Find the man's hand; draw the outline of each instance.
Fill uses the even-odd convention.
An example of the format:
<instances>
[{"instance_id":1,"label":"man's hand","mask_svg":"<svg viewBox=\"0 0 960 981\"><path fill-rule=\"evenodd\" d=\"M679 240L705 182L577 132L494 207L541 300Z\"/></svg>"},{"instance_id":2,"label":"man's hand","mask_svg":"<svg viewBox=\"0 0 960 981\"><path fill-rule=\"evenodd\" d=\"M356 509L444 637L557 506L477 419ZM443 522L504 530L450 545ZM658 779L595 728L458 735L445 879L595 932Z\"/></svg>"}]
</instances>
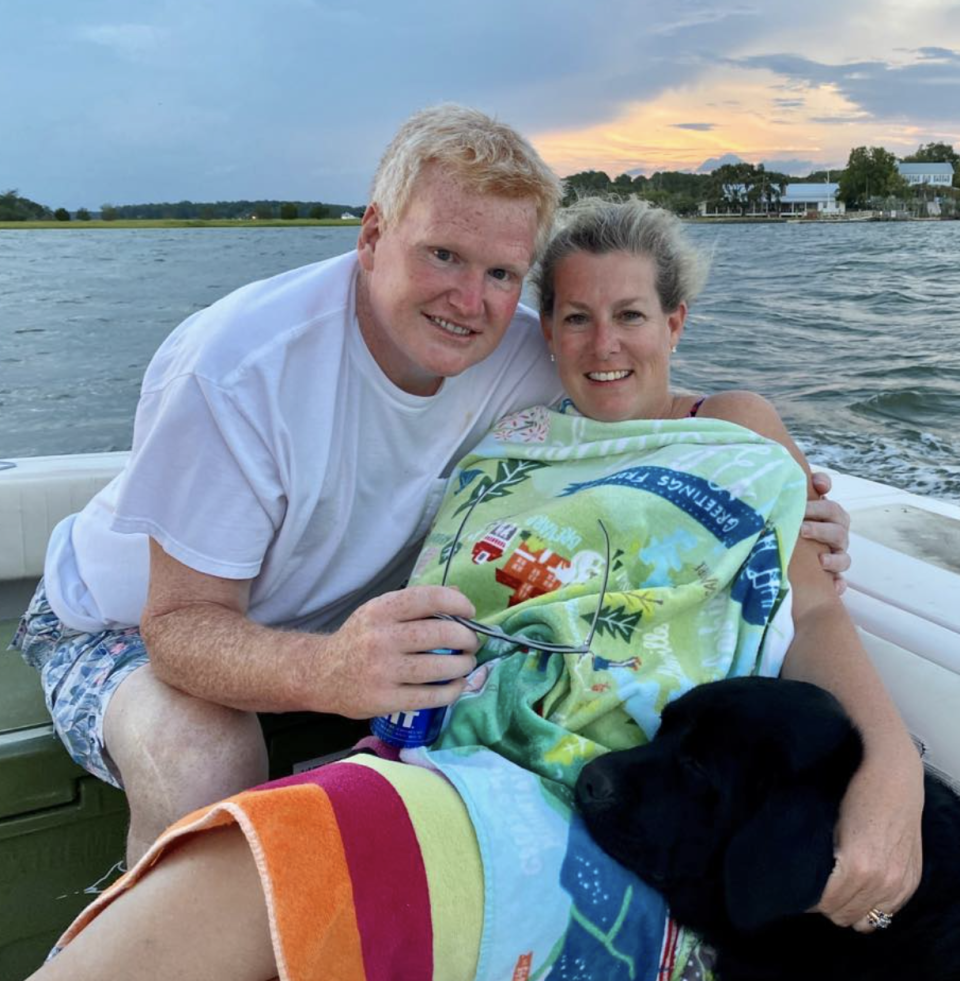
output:
<instances>
[{"instance_id":1,"label":"man's hand","mask_svg":"<svg viewBox=\"0 0 960 981\"><path fill-rule=\"evenodd\" d=\"M359 607L336 633L322 638L324 644L316 662L317 676L310 687L322 686L323 710L356 719L397 712L437 707L452 703L463 690L465 677L476 665L477 638L473 631L455 622L435 618L434 614L443 613L471 618L476 614L472 603L455 588L436 586L418 586L382 595ZM459 656L424 653L438 647L464 651Z\"/></svg>"},{"instance_id":2,"label":"man's hand","mask_svg":"<svg viewBox=\"0 0 960 981\"><path fill-rule=\"evenodd\" d=\"M827 545L831 551L822 552L820 559L822 567L833 575L838 593L842 594L847 586L842 574L851 566L851 560L847 550L849 542L850 515L835 501L827 500L825 495L830 491L832 485L829 475L816 471L812 476L813 488L821 495L820 499L807 501L804 523L801 527L801 536Z\"/></svg>"}]
</instances>

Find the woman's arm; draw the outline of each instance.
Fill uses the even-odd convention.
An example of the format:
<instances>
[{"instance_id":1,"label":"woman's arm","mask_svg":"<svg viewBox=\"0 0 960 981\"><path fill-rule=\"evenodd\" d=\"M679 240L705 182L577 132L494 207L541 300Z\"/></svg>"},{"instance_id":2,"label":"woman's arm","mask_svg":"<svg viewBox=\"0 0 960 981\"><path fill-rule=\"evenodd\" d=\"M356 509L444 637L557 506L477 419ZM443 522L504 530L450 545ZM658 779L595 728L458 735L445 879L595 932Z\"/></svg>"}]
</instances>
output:
<instances>
[{"instance_id":1,"label":"woman's arm","mask_svg":"<svg viewBox=\"0 0 960 981\"><path fill-rule=\"evenodd\" d=\"M865 650L828 574L822 571L818 557L824 546L800 537L789 568L796 633L783 667L783 676L811 682L831 691L842 703L864 736L864 760L844 799L837 831L837 862L817 909L839 925L869 929L864 918L872 907L893 914L907 902L919 882L922 860L920 826L923 804L923 769L919 755ZM810 476L809 467L770 404L752 393L732 392L714 396L704 406L714 417L728 419L784 444ZM810 486L808 496L817 494Z\"/></svg>"}]
</instances>

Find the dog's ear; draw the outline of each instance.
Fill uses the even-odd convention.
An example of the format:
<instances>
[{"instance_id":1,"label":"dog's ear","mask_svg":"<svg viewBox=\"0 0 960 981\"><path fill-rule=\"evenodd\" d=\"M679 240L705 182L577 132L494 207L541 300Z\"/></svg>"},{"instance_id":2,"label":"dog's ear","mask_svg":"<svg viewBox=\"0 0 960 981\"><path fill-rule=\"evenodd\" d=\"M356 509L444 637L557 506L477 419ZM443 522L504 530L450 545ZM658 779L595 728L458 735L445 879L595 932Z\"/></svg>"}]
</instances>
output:
<instances>
[{"instance_id":1,"label":"dog's ear","mask_svg":"<svg viewBox=\"0 0 960 981\"><path fill-rule=\"evenodd\" d=\"M779 918L804 912L819 900L834 864L833 830L837 813L836 802L831 803L817 788L808 785L775 790L761 808L735 835L728 846L724 862L724 886L728 918L738 931L751 932Z\"/></svg>"},{"instance_id":2,"label":"dog's ear","mask_svg":"<svg viewBox=\"0 0 960 981\"><path fill-rule=\"evenodd\" d=\"M822 772L825 767L840 780L847 782L859 765L862 755L862 740L846 712L836 698L826 690L808 683L773 681L773 692L783 699L775 718L770 720L778 752L784 756L777 766L787 766L792 773L800 773L816 768Z\"/></svg>"},{"instance_id":3,"label":"dog's ear","mask_svg":"<svg viewBox=\"0 0 960 981\"><path fill-rule=\"evenodd\" d=\"M790 752L769 769L776 785L757 812L732 838L725 856L725 887L729 919L738 929L750 931L783 916L799 914L814 906L821 896L834 864L834 830L843 796L863 757L862 737L843 712L811 714L816 721L790 745Z\"/></svg>"}]
</instances>

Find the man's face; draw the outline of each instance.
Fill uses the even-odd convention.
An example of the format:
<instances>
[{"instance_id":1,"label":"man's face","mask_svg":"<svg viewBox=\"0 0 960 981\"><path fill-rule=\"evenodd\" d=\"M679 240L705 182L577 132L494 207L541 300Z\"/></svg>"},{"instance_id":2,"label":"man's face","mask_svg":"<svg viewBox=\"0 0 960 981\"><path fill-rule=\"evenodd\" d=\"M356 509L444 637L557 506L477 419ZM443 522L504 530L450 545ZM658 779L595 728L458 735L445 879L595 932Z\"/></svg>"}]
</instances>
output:
<instances>
[{"instance_id":1,"label":"man's face","mask_svg":"<svg viewBox=\"0 0 960 981\"><path fill-rule=\"evenodd\" d=\"M382 370L398 387L413 394L433 395L444 377L453 377L491 354L503 336L516 310L523 279L533 261L537 226L535 202L472 192L432 164L419 177L403 217L385 226L375 204L364 215L358 246L362 272L358 297L358 317L363 338Z\"/></svg>"}]
</instances>

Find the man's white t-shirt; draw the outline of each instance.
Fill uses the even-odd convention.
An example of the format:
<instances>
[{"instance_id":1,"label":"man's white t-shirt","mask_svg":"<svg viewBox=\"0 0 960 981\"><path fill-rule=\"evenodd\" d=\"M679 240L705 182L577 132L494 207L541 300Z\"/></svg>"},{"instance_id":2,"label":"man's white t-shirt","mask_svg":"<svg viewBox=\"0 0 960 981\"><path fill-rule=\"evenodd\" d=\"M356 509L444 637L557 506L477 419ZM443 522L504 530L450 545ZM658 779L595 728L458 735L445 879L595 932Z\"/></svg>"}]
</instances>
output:
<instances>
[{"instance_id":1,"label":"man's white t-shirt","mask_svg":"<svg viewBox=\"0 0 960 981\"><path fill-rule=\"evenodd\" d=\"M488 359L445 381L436 395L423 397L402 392L383 374L361 337L355 311L356 253L350 253L246 286L186 320L165 341L147 368L137 410L131 459L125 470L80 512L57 525L47 552L45 583L51 607L68 627L88 632L137 625L146 598L149 570L148 536L155 538L168 554L197 571L228 579L253 579L248 615L259 623L316 628L333 625L371 594L398 585L437 509L446 478L455 463L501 415L529 405L553 401L561 390L533 312L521 306L500 345Z\"/></svg>"}]
</instances>

